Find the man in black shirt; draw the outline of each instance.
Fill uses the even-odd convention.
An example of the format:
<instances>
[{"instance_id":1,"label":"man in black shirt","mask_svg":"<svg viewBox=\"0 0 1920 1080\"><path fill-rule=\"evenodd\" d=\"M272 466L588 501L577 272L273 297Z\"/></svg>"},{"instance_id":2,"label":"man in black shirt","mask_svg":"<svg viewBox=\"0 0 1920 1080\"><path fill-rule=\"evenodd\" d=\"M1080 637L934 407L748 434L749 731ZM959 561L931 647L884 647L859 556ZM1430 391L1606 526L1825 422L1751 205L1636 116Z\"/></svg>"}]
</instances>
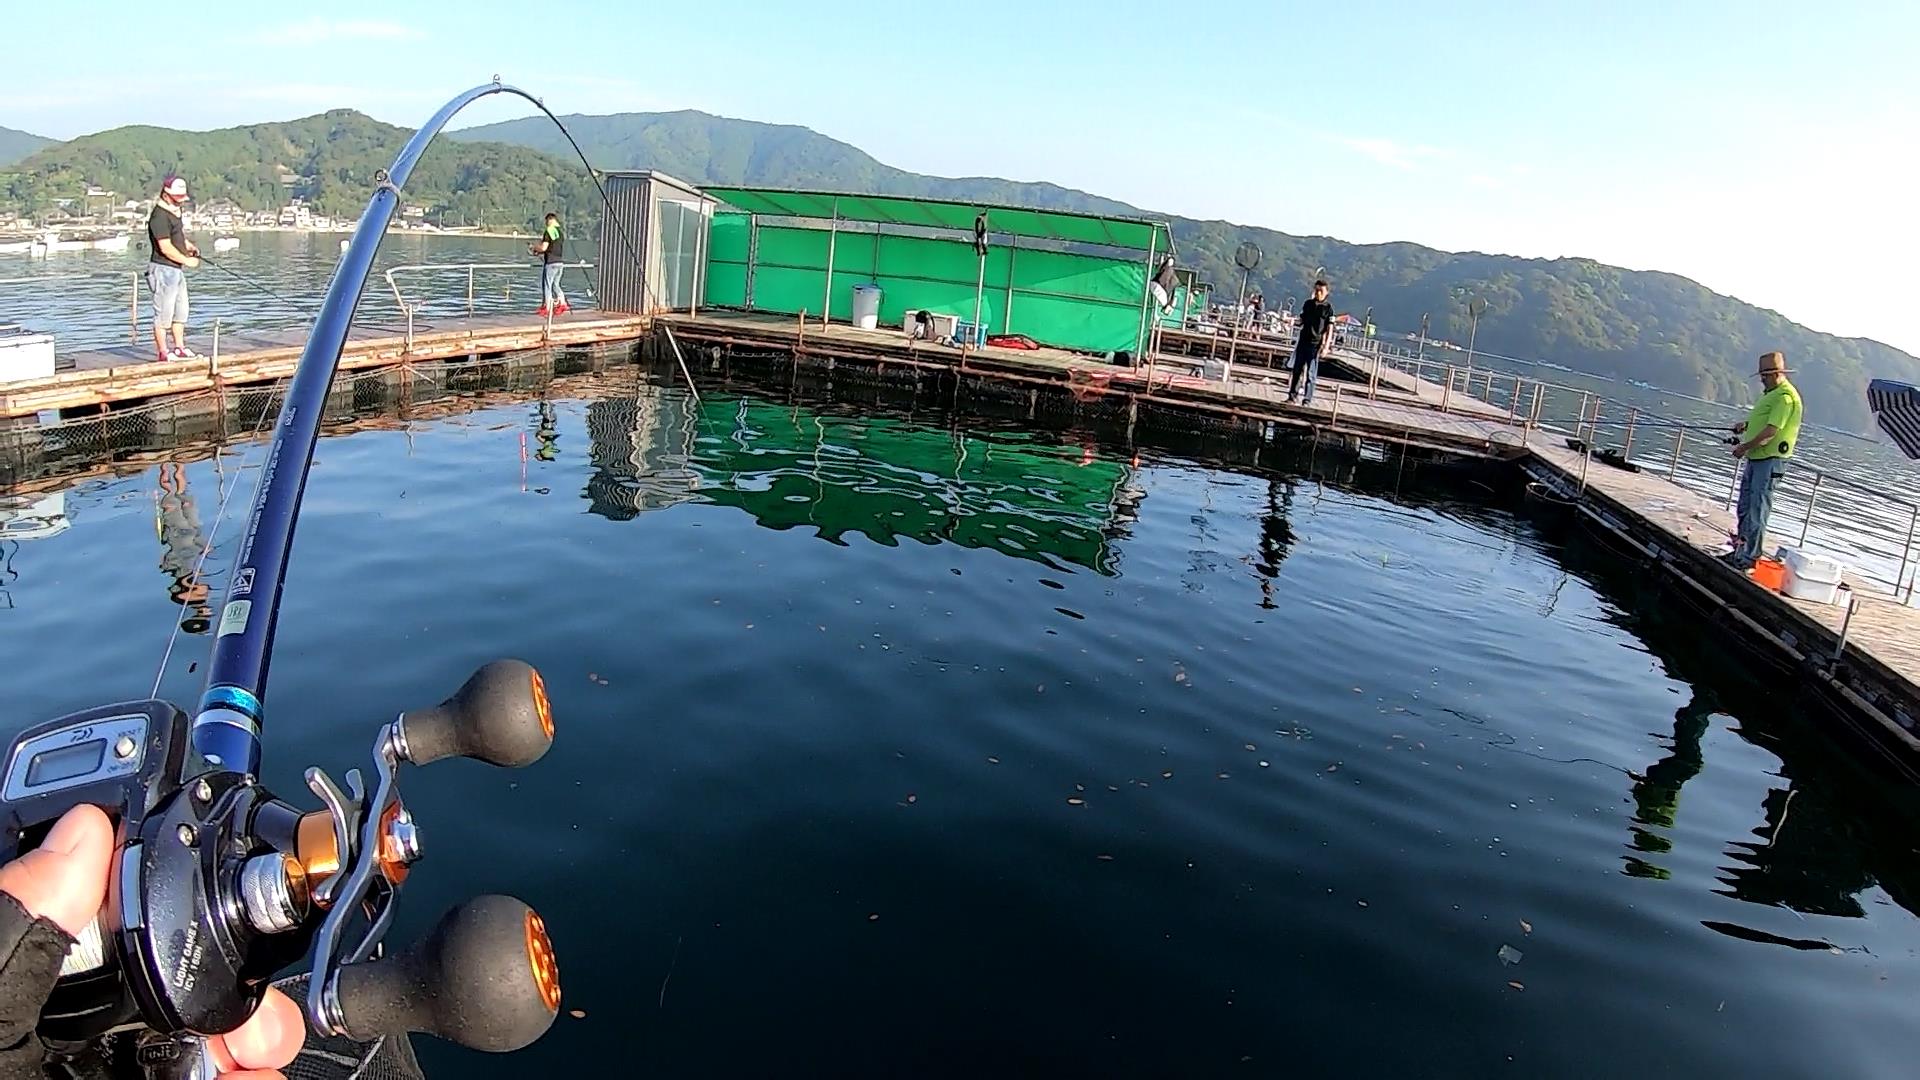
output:
<instances>
[{"instance_id":1,"label":"man in black shirt","mask_svg":"<svg viewBox=\"0 0 1920 1080\"><path fill-rule=\"evenodd\" d=\"M1314 281L1313 296L1302 304L1299 320L1299 334L1294 352L1294 365L1289 383L1288 402L1312 405L1319 362L1330 350L1333 338L1332 326L1334 315L1332 306L1328 300L1329 286L1324 279ZM1304 398L1299 397L1303 371L1305 375Z\"/></svg>"},{"instance_id":2,"label":"man in black shirt","mask_svg":"<svg viewBox=\"0 0 1920 1080\"><path fill-rule=\"evenodd\" d=\"M541 237L530 248L530 252L542 256L542 303L535 313L544 316L550 313L557 316L566 314L570 309L559 283L564 266L563 261L564 237L557 214L550 212L545 215Z\"/></svg>"},{"instance_id":3,"label":"man in black shirt","mask_svg":"<svg viewBox=\"0 0 1920 1080\"><path fill-rule=\"evenodd\" d=\"M180 211L187 199L187 185L181 177L171 176L166 180L151 212L148 224L150 251L147 279L153 299L154 324L153 335L157 360L188 359L196 355L184 344L184 327L188 314L188 291L183 269L199 266L198 247L186 237ZM170 325L174 347L168 349L166 332Z\"/></svg>"}]
</instances>

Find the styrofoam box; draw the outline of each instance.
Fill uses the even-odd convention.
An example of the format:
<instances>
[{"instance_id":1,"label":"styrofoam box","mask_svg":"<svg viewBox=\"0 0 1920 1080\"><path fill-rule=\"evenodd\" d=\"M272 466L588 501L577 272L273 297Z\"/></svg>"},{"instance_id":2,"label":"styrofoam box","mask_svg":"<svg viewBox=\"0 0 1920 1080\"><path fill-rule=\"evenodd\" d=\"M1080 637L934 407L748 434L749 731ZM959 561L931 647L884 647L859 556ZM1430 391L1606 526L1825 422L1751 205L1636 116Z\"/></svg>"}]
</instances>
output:
<instances>
[{"instance_id":1,"label":"styrofoam box","mask_svg":"<svg viewBox=\"0 0 1920 1080\"><path fill-rule=\"evenodd\" d=\"M0 382L50 378L55 374L55 359L54 338L49 334L29 332L17 327L0 327Z\"/></svg>"},{"instance_id":2,"label":"styrofoam box","mask_svg":"<svg viewBox=\"0 0 1920 1080\"><path fill-rule=\"evenodd\" d=\"M1783 546L1778 554L1785 568L1782 590L1786 595L1822 604L1832 604L1847 567L1833 558Z\"/></svg>"}]
</instances>

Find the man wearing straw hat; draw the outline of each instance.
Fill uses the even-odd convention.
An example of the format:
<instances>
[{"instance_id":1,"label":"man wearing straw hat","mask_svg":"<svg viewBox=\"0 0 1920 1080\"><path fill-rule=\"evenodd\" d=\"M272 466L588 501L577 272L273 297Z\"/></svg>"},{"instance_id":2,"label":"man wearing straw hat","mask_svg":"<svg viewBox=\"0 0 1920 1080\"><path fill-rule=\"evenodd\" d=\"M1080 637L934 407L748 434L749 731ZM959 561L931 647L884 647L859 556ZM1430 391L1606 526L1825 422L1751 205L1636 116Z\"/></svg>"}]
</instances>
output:
<instances>
[{"instance_id":1,"label":"man wearing straw hat","mask_svg":"<svg viewBox=\"0 0 1920 1080\"><path fill-rule=\"evenodd\" d=\"M1741 570L1751 569L1762 552L1767 521L1770 514L1774 490L1795 450L1802 420L1802 401L1796 389L1786 377L1791 370L1786 366L1783 353L1773 350L1760 356L1756 372L1766 391L1753 406L1747 419L1732 426L1733 435L1747 437L1734 443L1731 454L1744 461L1739 493L1737 543L1723 558L1729 565Z\"/></svg>"}]
</instances>

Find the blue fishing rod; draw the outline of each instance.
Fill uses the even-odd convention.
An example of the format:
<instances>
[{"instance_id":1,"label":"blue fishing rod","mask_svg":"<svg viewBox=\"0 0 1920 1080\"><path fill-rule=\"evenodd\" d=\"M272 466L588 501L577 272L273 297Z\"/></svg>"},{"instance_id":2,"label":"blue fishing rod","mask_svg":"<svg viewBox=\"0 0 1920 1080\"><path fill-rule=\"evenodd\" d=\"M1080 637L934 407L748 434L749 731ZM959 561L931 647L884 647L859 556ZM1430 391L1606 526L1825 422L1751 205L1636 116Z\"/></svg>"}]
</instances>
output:
<instances>
[{"instance_id":1,"label":"blue fishing rod","mask_svg":"<svg viewBox=\"0 0 1920 1080\"><path fill-rule=\"evenodd\" d=\"M560 1001L557 967L544 924L529 907L511 896L482 896L452 909L419 943L392 955L380 955L401 886L423 851L420 832L399 794L401 768L462 756L508 768L531 764L547 752L555 730L543 682L531 666L512 659L485 664L440 706L404 712L374 734L372 791L352 769L343 785L318 768L306 769L305 782L322 807L306 811L269 793L258 780L268 675L287 562L324 406L372 261L419 157L448 120L476 99L503 93L541 102L497 80L454 97L411 137L390 168L375 174L374 191L328 289L290 383L265 457L253 508L217 622L206 686L193 715L158 698L100 706L31 727L12 740L0 779L0 861L36 846L59 817L81 803L103 807L115 822L115 849L104 908L70 952L35 1029L49 1059L75 1072L172 1077L214 1076L209 1038L237 1029L260 1006L275 975L306 958L305 1014L312 1032L365 1044L418 1031L488 1052L519 1049L549 1029Z\"/></svg>"}]
</instances>

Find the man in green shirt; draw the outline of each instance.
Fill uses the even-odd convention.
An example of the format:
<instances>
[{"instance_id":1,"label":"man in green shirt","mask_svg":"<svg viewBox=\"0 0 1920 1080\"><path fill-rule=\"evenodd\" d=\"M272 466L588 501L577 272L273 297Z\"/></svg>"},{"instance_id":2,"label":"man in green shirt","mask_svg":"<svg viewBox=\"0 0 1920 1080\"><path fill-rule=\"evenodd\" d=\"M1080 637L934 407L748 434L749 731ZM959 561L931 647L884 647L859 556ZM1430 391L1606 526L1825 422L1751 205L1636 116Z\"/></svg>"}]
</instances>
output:
<instances>
[{"instance_id":1,"label":"man in green shirt","mask_svg":"<svg viewBox=\"0 0 1920 1080\"><path fill-rule=\"evenodd\" d=\"M1795 387L1788 381L1783 352L1773 351L1760 356L1757 373L1766 390L1752 408L1748 418L1732 426L1733 435L1746 437L1733 445L1732 455L1745 461L1738 500L1738 538L1735 547L1723 558L1736 569L1749 570L1762 552L1767 521L1770 514L1774 490L1795 450L1802 420L1802 401Z\"/></svg>"}]
</instances>

